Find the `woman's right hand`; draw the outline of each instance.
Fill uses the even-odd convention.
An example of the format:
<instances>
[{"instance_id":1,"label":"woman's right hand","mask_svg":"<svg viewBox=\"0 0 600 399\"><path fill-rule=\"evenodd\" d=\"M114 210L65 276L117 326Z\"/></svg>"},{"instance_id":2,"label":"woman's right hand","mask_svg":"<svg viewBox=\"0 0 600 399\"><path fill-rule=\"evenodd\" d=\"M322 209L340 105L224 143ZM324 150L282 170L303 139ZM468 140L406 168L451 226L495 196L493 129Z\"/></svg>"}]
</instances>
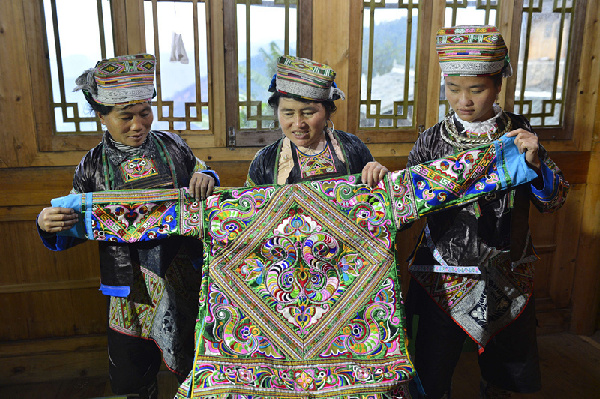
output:
<instances>
[{"instance_id":1,"label":"woman's right hand","mask_svg":"<svg viewBox=\"0 0 600 399\"><path fill-rule=\"evenodd\" d=\"M365 165L363 169L361 178L362 182L366 184L371 188L375 188L388 172L389 172L387 168L376 161L371 161Z\"/></svg>"},{"instance_id":2,"label":"woman's right hand","mask_svg":"<svg viewBox=\"0 0 600 399\"><path fill-rule=\"evenodd\" d=\"M52 207L47 207L42 210L38 216L37 223L41 230L51 233L56 233L68 230L76 224L78 220L78 215L72 208Z\"/></svg>"}]
</instances>

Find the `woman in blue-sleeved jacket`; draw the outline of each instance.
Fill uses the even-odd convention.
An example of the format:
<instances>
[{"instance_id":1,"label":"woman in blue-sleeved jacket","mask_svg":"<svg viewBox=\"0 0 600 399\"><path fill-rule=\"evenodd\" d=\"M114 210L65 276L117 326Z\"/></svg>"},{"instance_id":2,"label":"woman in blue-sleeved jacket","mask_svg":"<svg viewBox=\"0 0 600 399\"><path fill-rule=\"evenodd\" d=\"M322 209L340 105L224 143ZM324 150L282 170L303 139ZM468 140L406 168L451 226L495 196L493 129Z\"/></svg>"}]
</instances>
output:
<instances>
[{"instance_id":1,"label":"woman in blue-sleeved jacket","mask_svg":"<svg viewBox=\"0 0 600 399\"><path fill-rule=\"evenodd\" d=\"M137 394L142 398L158 398L157 376L162 360L182 381L191 369L194 355L194 328L198 310L198 293L201 273L198 269L202 262L202 246L197 240L184 237L176 237L154 242L123 244L99 241L101 289L107 297L109 368L112 391L116 394ZM199 200L211 194L214 186L218 184L218 176L202 161L195 157L187 144L177 134L151 130L153 114L150 102L155 93L153 84L155 59L152 55L138 54L99 61L95 68L88 70L77 79L77 88L82 90L86 99L106 129L100 143L83 157L75 172L72 192L81 193L114 190L134 190L189 187L190 193ZM49 207L42 210L37 220L38 229L45 246L53 250L65 250L84 241L55 233L70 229L79 216L70 208ZM114 221L115 228L149 211L144 207L129 209L116 202L106 217Z\"/></svg>"},{"instance_id":2,"label":"woman in blue-sleeved jacket","mask_svg":"<svg viewBox=\"0 0 600 399\"><path fill-rule=\"evenodd\" d=\"M530 167L538 173L538 178L531 183L492 195L473 203L429 216L411 260L409 268L412 278L407 297L407 316L419 315L415 347L415 366L428 398L451 398L451 380L466 338L470 337L478 344L481 375L481 398L491 398L516 392L534 392L540 389L541 383L536 339L534 302L532 298L535 253L528 224L530 202L543 213L558 209L565 201L568 185L561 172L551 160L525 117L504 111L495 102L502 86L502 77L510 76L511 70L507 49L499 32L492 26L460 26L438 30L436 41L437 49L444 78L445 95L452 110L445 119L420 135L408 157L408 167L486 144L505 135L515 137L515 143ZM470 164L466 163L461 167L468 171Z\"/></svg>"}]
</instances>

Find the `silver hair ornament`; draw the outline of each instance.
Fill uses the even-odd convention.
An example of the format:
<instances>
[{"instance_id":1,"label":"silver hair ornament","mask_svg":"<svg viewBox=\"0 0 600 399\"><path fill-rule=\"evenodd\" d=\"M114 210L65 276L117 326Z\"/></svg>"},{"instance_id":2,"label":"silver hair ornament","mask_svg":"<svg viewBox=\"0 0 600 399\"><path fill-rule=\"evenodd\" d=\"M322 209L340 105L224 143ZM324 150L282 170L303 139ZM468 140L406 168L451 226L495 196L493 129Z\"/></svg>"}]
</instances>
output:
<instances>
[{"instance_id":1,"label":"silver hair ornament","mask_svg":"<svg viewBox=\"0 0 600 399\"><path fill-rule=\"evenodd\" d=\"M82 90L86 91L91 94L97 94L97 86L94 77L95 68L90 68L83 72L75 81L76 85L73 91L77 91Z\"/></svg>"}]
</instances>

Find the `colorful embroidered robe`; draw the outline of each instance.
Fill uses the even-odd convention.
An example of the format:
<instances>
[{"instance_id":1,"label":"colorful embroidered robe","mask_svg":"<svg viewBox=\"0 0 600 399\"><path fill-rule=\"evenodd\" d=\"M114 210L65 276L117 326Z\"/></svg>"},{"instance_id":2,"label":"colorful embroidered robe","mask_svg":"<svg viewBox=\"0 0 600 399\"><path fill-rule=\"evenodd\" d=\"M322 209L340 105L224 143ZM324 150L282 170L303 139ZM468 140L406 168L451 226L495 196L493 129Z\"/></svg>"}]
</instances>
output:
<instances>
[{"instance_id":1,"label":"colorful embroidered robe","mask_svg":"<svg viewBox=\"0 0 600 399\"><path fill-rule=\"evenodd\" d=\"M196 236L204 241L206 249L196 333L196 358L194 368L179 390L179 396L202 398L290 398L313 397L366 398L409 398L408 383L416 374L407 353L403 307L394 249L395 235L401 226L429 213L471 201L487 193L532 180L537 175L527 167L510 139L433 162L389 173L374 190L358 183L356 176L278 186L219 189L202 204L193 201L185 190L159 190L94 193L60 198L54 205L74 207L83 215L78 234L93 239L129 242L161 238L174 234Z\"/></svg>"}]
</instances>

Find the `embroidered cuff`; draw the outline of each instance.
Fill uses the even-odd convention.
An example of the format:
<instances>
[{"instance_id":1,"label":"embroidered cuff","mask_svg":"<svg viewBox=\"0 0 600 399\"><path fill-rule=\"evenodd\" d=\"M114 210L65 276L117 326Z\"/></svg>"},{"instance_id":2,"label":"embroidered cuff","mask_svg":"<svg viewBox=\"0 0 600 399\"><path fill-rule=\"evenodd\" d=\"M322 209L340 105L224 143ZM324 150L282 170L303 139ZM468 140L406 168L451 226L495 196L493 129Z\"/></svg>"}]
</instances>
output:
<instances>
[{"instance_id":1,"label":"embroidered cuff","mask_svg":"<svg viewBox=\"0 0 600 399\"><path fill-rule=\"evenodd\" d=\"M101 284L99 289L103 294L108 296L123 297L123 298L128 296L130 292L130 286L112 286Z\"/></svg>"},{"instance_id":2,"label":"embroidered cuff","mask_svg":"<svg viewBox=\"0 0 600 399\"><path fill-rule=\"evenodd\" d=\"M541 165L541 172L543 180L543 188L539 191L532 183L531 187L532 193L540 201L545 202L549 202L555 197L558 187L557 180L559 177L553 173L553 172L546 164L542 162Z\"/></svg>"},{"instance_id":3,"label":"embroidered cuff","mask_svg":"<svg viewBox=\"0 0 600 399\"><path fill-rule=\"evenodd\" d=\"M517 147L514 143L514 137L503 136L502 138L494 142L495 147L498 160L499 162L501 158L506 169L507 176L511 180L506 182L504 174L499 171L499 175L501 182L502 189L507 188L508 184L515 186L531 181L538 177L537 173L527 165L525 158L525 154L520 154Z\"/></svg>"}]
</instances>

